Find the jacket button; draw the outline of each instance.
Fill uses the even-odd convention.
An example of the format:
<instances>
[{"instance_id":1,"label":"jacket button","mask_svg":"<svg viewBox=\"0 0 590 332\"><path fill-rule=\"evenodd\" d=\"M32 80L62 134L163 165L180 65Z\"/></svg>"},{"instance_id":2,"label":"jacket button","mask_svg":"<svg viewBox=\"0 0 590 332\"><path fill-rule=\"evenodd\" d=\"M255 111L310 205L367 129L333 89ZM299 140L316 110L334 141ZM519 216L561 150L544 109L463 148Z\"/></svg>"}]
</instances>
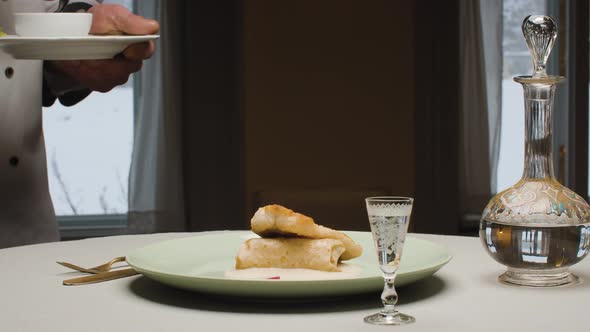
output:
<instances>
[{"instance_id":1,"label":"jacket button","mask_svg":"<svg viewBox=\"0 0 590 332\"><path fill-rule=\"evenodd\" d=\"M10 156L9 163L12 167L17 167L19 163L19 158L15 156L11 157Z\"/></svg>"},{"instance_id":2,"label":"jacket button","mask_svg":"<svg viewBox=\"0 0 590 332\"><path fill-rule=\"evenodd\" d=\"M11 79L13 77L14 73L14 69L11 67L7 67L5 70L5 74L6 78Z\"/></svg>"}]
</instances>

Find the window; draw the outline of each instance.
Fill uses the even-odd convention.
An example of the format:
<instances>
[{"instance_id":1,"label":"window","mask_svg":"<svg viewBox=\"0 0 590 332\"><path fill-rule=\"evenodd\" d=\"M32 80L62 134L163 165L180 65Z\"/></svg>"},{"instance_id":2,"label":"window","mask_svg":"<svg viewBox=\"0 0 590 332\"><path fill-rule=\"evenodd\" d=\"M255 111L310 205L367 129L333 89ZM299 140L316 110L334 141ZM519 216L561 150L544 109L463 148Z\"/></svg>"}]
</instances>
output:
<instances>
[{"instance_id":1,"label":"window","mask_svg":"<svg viewBox=\"0 0 590 332\"><path fill-rule=\"evenodd\" d=\"M118 216L122 219L127 212L127 201L128 177L133 141L133 84L131 79L128 83L105 94L94 92L82 102L72 107L64 107L57 102L54 106L43 110L43 122L48 163L49 187L57 216L62 227L64 220L70 223L74 223L79 220L93 221L106 219L110 216ZM132 0L105 0L104 3L118 3L132 9Z\"/></svg>"},{"instance_id":2,"label":"window","mask_svg":"<svg viewBox=\"0 0 590 332\"><path fill-rule=\"evenodd\" d=\"M584 159L588 144L583 135L588 129L588 122L577 119L587 119L588 102L585 94L588 90L587 81L588 54L578 50L588 50L588 2L548 0L503 0L504 10L503 69L502 127L500 156L496 190L500 191L515 183L520 177L522 171L523 155L524 118L522 113L524 100L521 86L511 80L513 76L531 73L531 60L520 30L521 20L529 14L549 14L555 19L560 29L556 44L548 61L548 72L553 75L566 76L566 81L558 86L555 101L555 110L553 114L553 154L555 174L560 182L582 195L588 191L586 178L588 171L587 167L588 161ZM578 7L587 9L577 11Z\"/></svg>"},{"instance_id":3,"label":"window","mask_svg":"<svg viewBox=\"0 0 590 332\"><path fill-rule=\"evenodd\" d=\"M530 75L532 71L531 59L521 30L522 20L529 14L543 14L547 12L547 2L536 0L504 0L503 18L504 22L503 37L503 69L502 92L502 115L500 153L497 177L497 185L496 192L506 189L517 182L522 175L524 159L524 100L522 86L512 80L514 76L523 75ZM551 56L557 56L555 49ZM560 34L559 38L564 38Z\"/></svg>"}]
</instances>

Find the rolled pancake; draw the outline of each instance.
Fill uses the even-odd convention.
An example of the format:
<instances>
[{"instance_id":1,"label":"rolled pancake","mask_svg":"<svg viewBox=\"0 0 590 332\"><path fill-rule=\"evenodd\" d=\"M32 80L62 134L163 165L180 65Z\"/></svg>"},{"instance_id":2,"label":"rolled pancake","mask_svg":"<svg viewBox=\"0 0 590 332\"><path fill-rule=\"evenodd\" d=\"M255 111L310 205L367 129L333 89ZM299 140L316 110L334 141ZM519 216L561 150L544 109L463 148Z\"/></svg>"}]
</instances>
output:
<instances>
[{"instance_id":1,"label":"rolled pancake","mask_svg":"<svg viewBox=\"0 0 590 332\"><path fill-rule=\"evenodd\" d=\"M302 237L314 239L334 239L342 241L346 250L342 255L341 260L349 260L358 257L362 254L362 247L356 243L347 235L341 232L316 224L313 219L309 217L279 205L268 205L263 207L259 208L251 220L251 227L253 232L264 238L279 237Z\"/></svg>"},{"instance_id":2,"label":"rolled pancake","mask_svg":"<svg viewBox=\"0 0 590 332\"><path fill-rule=\"evenodd\" d=\"M275 267L278 268L301 268L334 272L339 271L338 266L338 262L345 248L342 242L338 240L330 239L272 238L271 239L259 238L248 240L241 245L236 258L236 269L259 268Z\"/></svg>"}]
</instances>

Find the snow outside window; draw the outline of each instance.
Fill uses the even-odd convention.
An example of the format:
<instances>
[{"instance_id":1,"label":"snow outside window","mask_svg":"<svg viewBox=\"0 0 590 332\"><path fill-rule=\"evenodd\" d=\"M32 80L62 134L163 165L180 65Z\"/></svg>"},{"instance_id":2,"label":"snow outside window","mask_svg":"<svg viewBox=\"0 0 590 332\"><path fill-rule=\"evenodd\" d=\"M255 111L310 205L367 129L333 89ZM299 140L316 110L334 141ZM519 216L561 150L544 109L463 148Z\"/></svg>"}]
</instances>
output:
<instances>
[{"instance_id":1,"label":"snow outside window","mask_svg":"<svg viewBox=\"0 0 590 332\"><path fill-rule=\"evenodd\" d=\"M133 84L131 79L127 84L116 88L110 92L105 94L94 92L82 102L72 107L65 107L57 102L52 107L43 109L43 123L46 145L49 182L49 187L57 216L126 214L128 207L128 176L131 158L133 139ZM105 0L104 3L118 3L132 9L132 0Z\"/></svg>"}]
</instances>

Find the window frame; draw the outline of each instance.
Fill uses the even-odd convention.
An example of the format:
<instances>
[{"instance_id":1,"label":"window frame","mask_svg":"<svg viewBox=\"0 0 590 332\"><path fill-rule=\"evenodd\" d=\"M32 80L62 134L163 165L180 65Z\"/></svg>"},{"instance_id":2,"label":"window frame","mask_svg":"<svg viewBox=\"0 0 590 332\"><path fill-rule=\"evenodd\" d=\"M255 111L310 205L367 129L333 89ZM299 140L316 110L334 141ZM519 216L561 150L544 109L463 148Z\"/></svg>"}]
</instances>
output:
<instances>
[{"instance_id":1,"label":"window frame","mask_svg":"<svg viewBox=\"0 0 590 332\"><path fill-rule=\"evenodd\" d=\"M63 216L58 216L56 217L60 235L62 240L72 240L93 237L100 237L127 234L127 214L105 214L101 215L85 215Z\"/></svg>"}]
</instances>

